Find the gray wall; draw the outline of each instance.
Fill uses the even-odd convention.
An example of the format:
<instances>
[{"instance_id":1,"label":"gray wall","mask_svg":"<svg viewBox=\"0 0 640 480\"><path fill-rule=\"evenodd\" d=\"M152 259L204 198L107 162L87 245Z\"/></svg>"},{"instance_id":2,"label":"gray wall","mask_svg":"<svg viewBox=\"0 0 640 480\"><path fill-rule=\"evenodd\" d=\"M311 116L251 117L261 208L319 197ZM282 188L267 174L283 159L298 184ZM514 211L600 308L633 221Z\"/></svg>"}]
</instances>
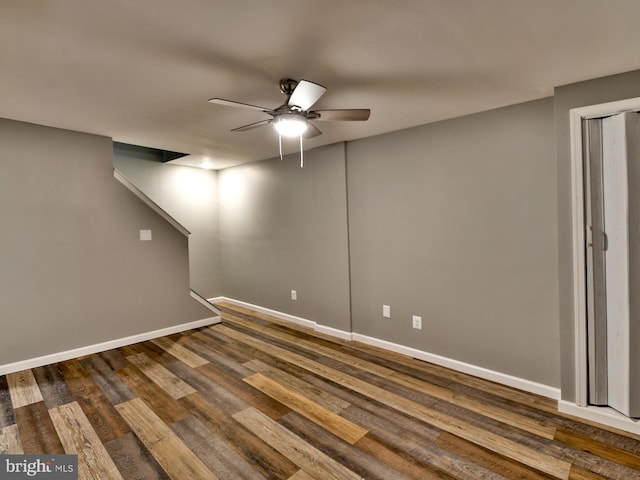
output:
<instances>
[{"instance_id":1,"label":"gray wall","mask_svg":"<svg viewBox=\"0 0 640 480\"><path fill-rule=\"evenodd\" d=\"M140 149L131 149L115 148L114 166L132 183L191 233L189 237L189 260L191 288L205 298L220 296L218 272L217 172L198 168L176 165L163 164L151 159L145 159Z\"/></svg>"},{"instance_id":2,"label":"gray wall","mask_svg":"<svg viewBox=\"0 0 640 480\"><path fill-rule=\"evenodd\" d=\"M307 152L305 168L300 170L296 156L227 169L219 172L220 242L220 273L223 295L314 320L321 324L394 342L551 386L560 386L559 364L556 164L554 154L553 102L551 98L352 142L346 143L346 190L344 173L345 151L340 144ZM411 329L411 315L423 316L423 331ZM382 319L382 304L392 305L392 319ZM289 298L290 289L298 289L299 300L293 303ZM349 290L351 294L352 322L349 326Z\"/></svg>"},{"instance_id":3,"label":"gray wall","mask_svg":"<svg viewBox=\"0 0 640 480\"><path fill-rule=\"evenodd\" d=\"M348 143L347 149L349 220L353 328L356 332L552 386L559 386L559 362L557 264L556 174L554 153L553 99L540 100ZM412 315L422 316L423 328L420 332L411 328ZM391 305L392 319L382 318L382 304Z\"/></svg>"},{"instance_id":4,"label":"gray wall","mask_svg":"<svg viewBox=\"0 0 640 480\"><path fill-rule=\"evenodd\" d=\"M560 317L562 366L562 399L575 402L575 354L574 343L575 339L574 324L572 246L571 164L570 149L570 132L569 109L626 99L640 97L640 70L555 88L554 96L558 190L559 268Z\"/></svg>"},{"instance_id":5,"label":"gray wall","mask_svg":"<svg viewBox=\"0 0 640 480\"><path fill-rule=\"evenodd\" d=\"M312 320L329 327L350 331L348 247L344 144L336 144L305 152L305 166L301 170L297 154L285 157L284 161L274 160L264 161L223 170L219 172L220 275L223 295ZM298 301L292 301L289 294L292 289L298 292Z\"/></svg>"},{"instance_id":6,"label":"gray wall","mask_svg":"<svg viewBox=\"0 0 640 480\"><path fill-rule=\"evenodd\" d=\"M0 274L0 297L2 334L0 338L0 365L90 345L209 317L212 313L190 298L189 291L187 239L141 202L114 179L112 173L112 140L107 138L0 119L0 219L0 251L2 255ZM153 242L139 242L139 229L152 229Z\"/></svg>"},{"instance_id":7,"label":"gray wall","mask_svg":"<svg viewBox=\"0 0 640 480\"><path fill-rule=\"evenodd\" d=\"M564 400L574 401L574 363L569 126L569 109L640 96L639 71L558 87L553 99L545 99L344 144L333 145L306 152L306 168L299 169L297 155L223 170L217 174L218 232L193 250L204 252L218 249L217 257L195 254L194 276L204 295L223 295L310 319L341 330L358 332L560 388ZM0 293L4 330L12 333L0 337L0 364L100 342L210 316L188 298L187 241L120 185L111 177L112 149L111 139L0 120L0 211L2 215ZM168 211L176 185L144 162L122 169ZM154 242L138 242L138 229L154 229ZM410 329L412 314L423 316L423 331ZM190 228L188 204L176 218ZM392 305L392 319L381 318L382 303ZM290 289L298 290L299 301L289 300ZM215 174L209 172L210 188L215 188Z\"/></svg>"}]
</instances>

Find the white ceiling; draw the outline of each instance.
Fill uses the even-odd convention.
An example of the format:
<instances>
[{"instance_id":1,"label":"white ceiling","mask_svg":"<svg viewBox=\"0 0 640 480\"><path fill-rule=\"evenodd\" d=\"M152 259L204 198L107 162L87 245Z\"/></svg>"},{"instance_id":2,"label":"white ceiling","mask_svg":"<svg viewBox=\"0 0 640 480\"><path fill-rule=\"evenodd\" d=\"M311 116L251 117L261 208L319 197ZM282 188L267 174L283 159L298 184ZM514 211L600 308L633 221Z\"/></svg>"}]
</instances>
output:
<instances>
[{"instance_id":1,"label":"white ceiling","mask_svg":"<svg viewBox=\"0 0 640 480\"><path fill-rule=\"evenodd\" d=\"M552 95L552 87L640 68L640 0L0 0L0 117L109 136L121 142L208 157L217 168L277 156L277 137L269 126L241 133L228 131L235 127L270 117L257 111L236 109L208 103L209 98L218 97L274 108L284 101L277 82L284 77L313 80L329 89L314 108L372 108L371 120L361 123L317 123L324 135L308 141L305 148L369 136ZM285 143L286 152L297 151L297 142Z\"/></svg>"}]
</instances>

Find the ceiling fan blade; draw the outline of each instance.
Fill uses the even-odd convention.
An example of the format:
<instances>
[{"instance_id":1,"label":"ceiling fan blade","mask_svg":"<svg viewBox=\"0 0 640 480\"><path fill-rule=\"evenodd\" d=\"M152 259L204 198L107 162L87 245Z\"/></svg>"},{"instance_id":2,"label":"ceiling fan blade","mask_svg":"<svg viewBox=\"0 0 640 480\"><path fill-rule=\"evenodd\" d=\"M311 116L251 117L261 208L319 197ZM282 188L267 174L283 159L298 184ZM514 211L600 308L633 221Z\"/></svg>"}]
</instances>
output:
<instances>
[{"instance_id":1,"label":"ceiling fan blade","mask_svg":"<svg viewBox=\"0 0 640 480\"><path fill-rule=\"evenodd\" d=\"M307 111L311 106L317 102L322 95L326 92L326 88L318 84L304 80L300 80L290 97L288 103L289 106L294 106L298 107L304 111Z\"/></svg>"},{"instance_id":2,"label":"ceiling fan blade","mask_svg":"<svg viewBox=\"0 0 640 480\"><path fill-rule=\"evenodd\" d=\"M304 134L303 133L304 138L313 138L323 134L322 133L319 129L309 122L307 122L308 127Z\"/></svg>"},{"instance_id":3,"label":"ceiling fan blade","mask_svg":"<svg viewBox=\"0 0 640 480\"><path fill-rule=\"evenodd\" d=\"M272 120L273 119L267 119L249 124L232 129L231 131L235 132L240 131L240 132L249 130L265 125L269 124Z\"/></svg>"},{"instance_id":4,"label":"ceiling fan blade","mask_svg":"<svg viewBox=\"0 0 640 480\"><path fill-rule=\"evenodd\" d=\"M218 98L212 98L207 101L214 104L224 105L224 106L240 108L246 108L268 113L272 112L272 110L268 108L253 105L234 101Z\"/></svg>"},{"instance_id":5,"label":"ceiling fan blade","mask_svg":"<svg viewBox=\"0 0 640 480\"><path fill-rule=\"evenodd\" d=\"M367 121L370 115L370 109L334 109L332 110L316 110L308 113L312 115L316 114L320 116L312 119L318 121Z\"/></svg>"}]
</instances>

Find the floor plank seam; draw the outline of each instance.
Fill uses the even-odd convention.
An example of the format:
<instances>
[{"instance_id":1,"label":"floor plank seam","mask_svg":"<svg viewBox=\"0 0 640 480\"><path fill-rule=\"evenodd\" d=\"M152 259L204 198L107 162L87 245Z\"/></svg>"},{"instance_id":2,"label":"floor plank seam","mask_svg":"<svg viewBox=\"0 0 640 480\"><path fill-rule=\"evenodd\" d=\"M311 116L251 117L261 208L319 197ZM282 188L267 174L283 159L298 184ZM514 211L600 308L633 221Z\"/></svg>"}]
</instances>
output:
<instances>
[{"instance_id":1,"label":"floor plank seam","mask_svg":"<svg viewBox=\"0 0 640 480\"><path fill-rule=\"evenodd\" d=\"M482 478L586 480L600 478L640 480L640 443L639 438L560 414L550 400L378 348L318 334L312 330L229 304L223 304L222 323L0 377L0 453L37 454L78 453L82 478L127 479L312 479L478 479Z\"/></svg>"}]
</instances>

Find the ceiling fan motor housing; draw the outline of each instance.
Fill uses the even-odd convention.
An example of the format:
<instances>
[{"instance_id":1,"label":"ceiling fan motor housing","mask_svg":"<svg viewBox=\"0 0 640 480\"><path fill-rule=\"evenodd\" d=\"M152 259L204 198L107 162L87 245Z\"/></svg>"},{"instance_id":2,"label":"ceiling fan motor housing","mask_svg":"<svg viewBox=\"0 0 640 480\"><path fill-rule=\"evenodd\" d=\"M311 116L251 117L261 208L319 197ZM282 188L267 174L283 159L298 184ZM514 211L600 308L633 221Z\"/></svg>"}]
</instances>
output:
<instances>
[{"instance_id":1,"label":"ceiling fan motor housing","mask_svg":"<svg viewBox=\"0 0 640 480\"><path fill-rule=\"evenodd\" d=\"M291 95L298 84L298 81L291 79L284 79L280 80L280 89L282 93L288 96L290 96Z\"/></svg>"}]
</instances>

